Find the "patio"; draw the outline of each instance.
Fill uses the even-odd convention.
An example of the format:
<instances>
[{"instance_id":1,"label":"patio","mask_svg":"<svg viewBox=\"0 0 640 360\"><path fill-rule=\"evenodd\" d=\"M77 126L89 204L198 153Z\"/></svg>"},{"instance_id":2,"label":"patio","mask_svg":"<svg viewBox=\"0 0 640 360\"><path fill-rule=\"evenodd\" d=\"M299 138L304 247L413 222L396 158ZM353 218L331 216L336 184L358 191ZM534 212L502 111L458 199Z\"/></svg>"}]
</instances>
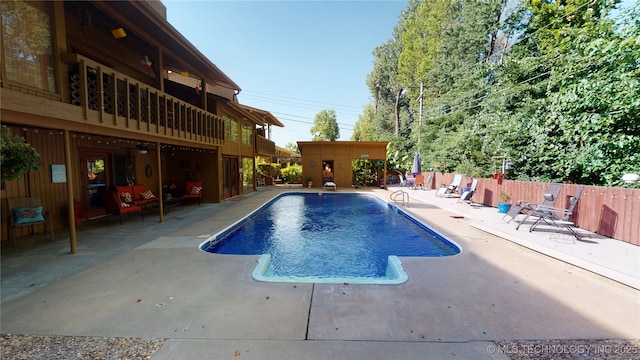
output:
<instances>
[{"instance_id":1,"label":"patio","mask_svg":"<svg viewBox=\"0 0 640 360\"><path fill-rule=\"evenodd\" d=\"M555 252L580 260L574 252L581 244L569 244L544 232L529 233L525 227L516 233L521 242L539 242L536 252L506 239L514 226L493 221L502 219L492 208L475 208L435 197L433 191L410 191L410 204L403 208L461 245L463 253L448 258L400 258L410 279L403 285L297 284L259 283L250 278L258 256L231 256L203 253L196 248L204 239L223 229L282 191L306 188L282 186L261 187L258 192L219 204L205 204L171 212L162 224L151 216L126 222L122 227L114 221L107 225L85 228L78 235L78 254L68 255L68 237L56 233L56 242L39 242L2 253L2 334L54 335L165 339L163 344L151 359L230 359L339 358L348 359L401 358L405 359L442 358L507 359L508 355L495 350L502 340L583 339L640 339L640 319L639 291L631 286L639 281L638 247L624 248L624 256L612 262L625 265L613 270L608 250L617 257L616 240L599 239L590 252L592 271L538 253ZM593 272L598 266L622 276L615 281ZM392 191L369 189L386 200ZM630 279L631 287L620 283Z\"/></svg>"}]
</instances>

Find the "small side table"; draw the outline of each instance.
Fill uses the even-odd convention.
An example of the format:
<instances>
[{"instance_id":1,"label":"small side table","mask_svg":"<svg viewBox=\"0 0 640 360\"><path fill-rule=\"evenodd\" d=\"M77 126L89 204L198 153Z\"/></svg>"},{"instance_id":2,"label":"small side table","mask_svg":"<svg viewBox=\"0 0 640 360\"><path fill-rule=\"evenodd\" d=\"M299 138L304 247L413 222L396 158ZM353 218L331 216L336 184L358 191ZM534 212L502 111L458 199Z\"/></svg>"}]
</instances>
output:
<instances>
[{"instance_id":1,"label":"small side table","mask_svg":"<svg viewBox=\"0 0 640 360\"><path fill-rule=\"evenodd\" d=\"M179 205L183 207L184 207L184 203L183 202L184 198L182 197L162 197L162 202L164 214L165 216L167 213L169 208L174 207Z\"/></svg>"}]
</instances>

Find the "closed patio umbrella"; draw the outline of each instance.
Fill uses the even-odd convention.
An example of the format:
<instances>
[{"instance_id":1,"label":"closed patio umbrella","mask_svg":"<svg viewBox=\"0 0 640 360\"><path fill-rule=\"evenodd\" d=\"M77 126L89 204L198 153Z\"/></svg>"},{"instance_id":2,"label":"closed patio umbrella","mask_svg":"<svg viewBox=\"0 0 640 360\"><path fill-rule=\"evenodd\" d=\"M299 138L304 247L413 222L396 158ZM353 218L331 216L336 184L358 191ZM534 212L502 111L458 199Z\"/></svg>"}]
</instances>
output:
<instances>
[{"instance_id":1,"label":"closed patio umbrella","mask_svg":"<svg viewBox=\"0 0 640 360\"><path fill-rule=\"evenodd\" d=\"M420 174L422 173L421 169L420 156L418 152L415 153L414 159L412 168L411 173L415 175Z\"/></svg>"},{"instance_id":2,"label":"closed patio umbrella","mask_svg":"<svg viewBox=\"0 0 640 360\"><path fill-rule=\"evenodd\" d=\"M416 154L413 158L413 165L411 168L411 173L415 175L423 173L422 172L422 168L420 165L420 155L421 154L417 153Z\"/></svg>"}]
</instances>

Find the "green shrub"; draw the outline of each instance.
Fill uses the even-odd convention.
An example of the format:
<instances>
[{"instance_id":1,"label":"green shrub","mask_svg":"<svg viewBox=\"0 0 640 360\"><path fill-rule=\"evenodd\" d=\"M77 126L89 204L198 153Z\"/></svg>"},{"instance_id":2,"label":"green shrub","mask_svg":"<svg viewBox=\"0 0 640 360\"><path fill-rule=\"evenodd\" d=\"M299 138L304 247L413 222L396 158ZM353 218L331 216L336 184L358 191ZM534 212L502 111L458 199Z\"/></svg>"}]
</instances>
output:
<instances>
[{"instance_id":1,"label":"green shrub","mask_svg":"<svg viewBox=\"0 0 640 360\"><path fill-rule=\"evenodd\" d=\"M280 171L283 177L283 181L289 183L299 183L300 181L301 176L302 172L302 166L297 164L294 164L282 169Z\"/></svg>"}]
</instances>

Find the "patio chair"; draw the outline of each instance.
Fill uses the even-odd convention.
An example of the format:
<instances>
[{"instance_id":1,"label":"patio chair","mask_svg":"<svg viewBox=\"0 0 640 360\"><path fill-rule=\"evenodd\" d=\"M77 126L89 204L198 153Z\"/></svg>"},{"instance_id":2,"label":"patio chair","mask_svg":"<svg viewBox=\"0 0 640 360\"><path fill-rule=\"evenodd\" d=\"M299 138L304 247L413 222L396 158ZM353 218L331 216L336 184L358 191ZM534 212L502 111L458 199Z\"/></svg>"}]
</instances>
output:
<instances>
[{"instance_id":1,"label":"patio chair","mask_svg":"<svg viewBox=\"0 0 640 360\"><path fill-rule=\"evenodd\" d=\"M469 201L472 205L473 203L472 198L475 192L477 187L478 181L477 179L473 179L471 185L469 189L463 192L459 200L459 202L464 202Z\"/></svg>"},{"instance_id":2,"label":"patio chair","mask_svg":"<svg viewBox=\"0 0 640 360\"><path fill-rule=\"evenodd\" d=\"M405 187L407 184L405 177L401 174L399 174L400 185L401 187Z\"/></svg>"},{"instance_id":3,"label":"patio chair","mask_svg":"<svg viewBox=\"0 0 640 360\"><path fill-rule=\"evenodd\" d=\"M415 178L412 176L408 176L406 177L401 174L398 176L400 177L400 181L401 187L412 187L413 189L415 182Z\"/></svg>"},{"instance_id":4,"label":"patio chair","mask_svg":"<svg viewBox=\"0 0 640 360\"><path fill-rule=\"evenodd\" d=\"M430 189L433 187L431 186L433 181L433 175L429 175L427 178L426 182L424 183L423 187Z\"/></svg>"},{"instance_id":5,"label":"patio chair","mask_svg":"<svg viewBox=\"0 0 640 360\"><path fill-rule=\"evenodd\" d=\"M202 205L201 204L203 193L203 188L202 181L187 181L185 187L185 192L182 199L198 199L198 205Z\"/></svg>"},{"instance_id":6,"label":"patio chair","mask_svg":"<svg viewBox=\"0 0 640 360\"><path fill-rule=\"evenodd\" d=\"M109 214L114 215L118 215L120 220L120 224L123 225L123 215L128 214L140 213L142 221L144 221L144 217L143 206L134 204L132 200L129 202L123 201L122 198L118 192L109 192L105 194L105 200L107 219Z\"/></svg>"},{"instance_id":7,"label":"patio chair","mask_svg":"<svg viewBox=\"0 0 640 360\"><path fill-rule=\"evenodd\" d=\"M518 224L515 229L519 229L520 225L526 221L532 212L534 210L539 206L553 207L562 188L562 184L556 183L551 183L547 191L543 196L543 201L539 203L522 200L518 200L515 205L511 207L507 213L503 217L503 221L508 216L511 218L506 222L508 223L515 219L519 215L525 215L525 218L521 221L516 221Z\"/></svg>"},{"instance_id":8,"label":"patio chair","mask_svg":"<svg viewBox=\"0 0 640 360\"><path fill-rule=\"evenodd\" d=\"M420 189L424 190L424 175L419 174L421 175L415 175L415 182L413 188L414 189L420 188Z\"/></svg>"},{"instance_id":9,"label":"patio chair","mask_svg":"<svg viewBox=\"0 0 640 360\"><path fill-rule=\"evenodd\" d=\"M436 196L443 197L448 196L451 194L455 193L459 188L464 175L461 174L455 174L454 179L451 184L446 187L441 187L436 194Z\"/></svg>"},{"instance_id":10,"label":"patio chair","mask_svg":"<svg viewBox=\"0 0 640 360\"><path fill-rule=\"evenodd\" d=\"M54 240L54 234L52 222L49 212L45 210L39 197L27 197L23 198L8 198L7 201L9 211L7 231L12 246L16 246L16 228L28 226L43 225L43 231L45 232L49 229L51 240Z\"/></svg>"},{"instance_id":11,"label":"patio chair","mask_svg":"<svg viewBox=\"0 0 640 360\"><path fill-rule=\"evenodd\" d=\"M576 225L570 219L574 212L575 207L577 204L583 190L583 186L579 186L576 194L569 199L569 206L565 209L552 207L541 205L532 211L531 216L535 216L539 218L530 226L529 231L534 231L539 224L543 222L549 225L566 228L576 239L580 240L580 235L572 228Z\"/></svg>"}]
</instances>

